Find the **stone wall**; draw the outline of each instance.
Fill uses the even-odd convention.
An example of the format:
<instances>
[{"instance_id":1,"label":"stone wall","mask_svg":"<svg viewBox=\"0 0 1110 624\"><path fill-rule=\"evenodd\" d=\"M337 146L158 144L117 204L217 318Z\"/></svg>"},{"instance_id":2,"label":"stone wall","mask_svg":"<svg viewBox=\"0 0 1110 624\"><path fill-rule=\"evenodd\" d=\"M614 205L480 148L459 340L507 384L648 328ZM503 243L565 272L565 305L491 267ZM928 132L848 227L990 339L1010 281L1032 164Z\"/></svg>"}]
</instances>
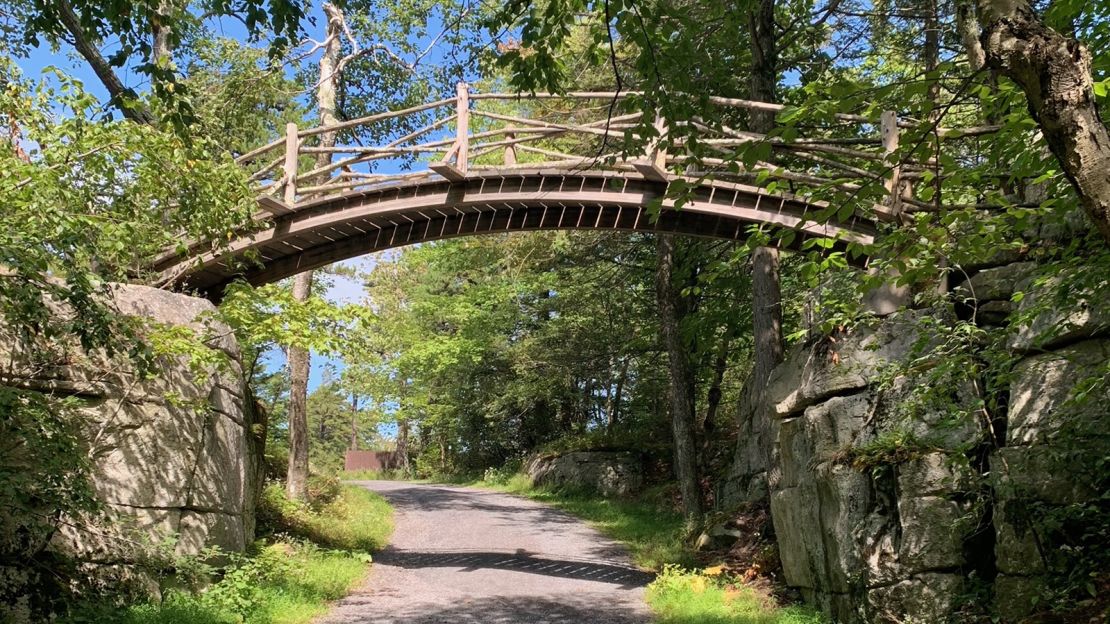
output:
<instances>
[{"instance_id":1,"label":"stone wall","mask_svg":"<svg viewBox=\"0 0 1110 624\"><path fill-rule=\"evenodd\" d=\"M560 488L585 489L611 496L628 495L642 488L644 471L642 459L634 453L619 451L581 451L562 454L538 455L525 462L524 472L531 478L534 485Z\"/></svg>"},{"instance_id":2,"label":"stone wall","mask_svg":"<svg viewBox=\"0 0 1110 624\"><path fill-rule=\"evenodd\" d=\"M264 426L249 393L240 364L238 346L228 327L207 319L215 309L209 301L146 287L125 285L114 287L114 304L121 313L157 324L192 328L206 338L207 344L227 356L224 365L194 368L182 358L159 357L152 376L140 375L127 357L88 356L75 346L61 345L48 361L29 364L20 353L2 353L4 362L11 362L3 378L11 386L80 399L78 412L86 426L87 451L92 461L92 486L110 521L92 526L79 521L60 525L48 548L73 557L89 568L115 568L130 562L163 540L169 540L176 555L196 554L209 545L240 552L254 539L254 506L261 488Z\"/></svg>"},{"instance_id":3,"label":"stone wall","mask_svg":"<svg viewBox=\"0 0 1110 624\"><path fill-rule=\"evenodd\" d=\"M1020 262L981 270L954 288L955 307L900 311L845 333L817 338L790 351L754 407L754 421L766 423L758 436L741 441L731 479L723 489L733 502L749 500L766 486L786 583L839 622L959 622L962 603L990 599L1005 622L1014 622L1030 611L1052 555L1051 536L1041 535L1027 522L1030 505L1064 505L1099 497L1089 466L1068 465L1081 439L1096 459L1110 450L1110 396L1095 396L1076 406L1070 400L1075 383L1106 373L1110 357L1110 301L1064 311L1049 306L1036 315L1037 302L1048 288L1032 281L1035 265ZM927 355L958 313L1001 338L1014 362L1008 392L1002 388L993 413L983 410L984 381L968 375L939 379L931 378ZM752 439L768 441L770 465L760 477L752 463ZM948 400L934 404L920 399L919 389L927 386ZM904 375L891 375L892 365L912 362L923 362ZM1011 302L1015 289L1028 293L1019 305ZM1024 322L1012 328L1007 323L1015 311Z\"/></svg>"}]
</instances>

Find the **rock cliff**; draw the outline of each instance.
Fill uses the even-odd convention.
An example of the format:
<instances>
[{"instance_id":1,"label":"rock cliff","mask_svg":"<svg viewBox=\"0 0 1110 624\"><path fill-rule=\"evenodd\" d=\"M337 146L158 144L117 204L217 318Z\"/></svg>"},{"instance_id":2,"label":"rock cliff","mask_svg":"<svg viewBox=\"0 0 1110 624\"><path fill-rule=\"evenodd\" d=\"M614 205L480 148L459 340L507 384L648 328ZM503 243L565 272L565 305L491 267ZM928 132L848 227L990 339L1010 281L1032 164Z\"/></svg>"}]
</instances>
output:
<instances>
[{"instance_id":1,"label":"rock cliff","mask_svg":"<svg viewBox=\"0 0 1110 624\"><path fill-rule=\"evenodd\" d=\"M903 310L832 336L817 337L790 352L752 408L766 429L742 438L731 479L722 490L733 501L749 500L766 488L786 582L839 622L959 622L963 612L991 601L1003 622L1015 622L1034 609L1034 599L1050 573L1065 539L1030 521L1031 514L1100 499L1105 470L1099 475L1091 460L1110 452L1110 396L1105 379L1110 367L1110 301L1092 302L1065 310L1045 302L1053 282L1032 279L1037 267L1025 261L982 269L954 286L952 304L928 310ZM996 359L938 378L937 361L949 356L943 338L959 317L987 333L1001 349L981 356ZM769 445L770 467L752 469L752 440ZM982 370L992 366L1007 372L989 389ZM1079 402L1076 390L1091 389Z\"/></svg>"},{"instance_id":2,"label":"rock cliff","mask_svg":"<svg viewBox=\"0 0 1110 624\"><path fill-rule=\"evenodd\" d=\"M239 359L239 349L229 328L210 319L215 309L209 301L141 286L120 285L113 288L113 304L121 314L138 319L144 326L194 330L220 356L200 365L182 357L158 356L151 371L140 371L127 356L88 355L75 345L58 344L44 361L3 346L4 384L25 390L76 400L76 416L84 427L83 443L91 464L91 487L104 510L104 517L90 523L85 519L62 519L46 549L78 561L89 573L124 574L127 567L161 542L178 555L195 554L210 546L241 552L254 538L254 506L261 486L264 425L249 393Z\"/></svg>"}]
</instances>

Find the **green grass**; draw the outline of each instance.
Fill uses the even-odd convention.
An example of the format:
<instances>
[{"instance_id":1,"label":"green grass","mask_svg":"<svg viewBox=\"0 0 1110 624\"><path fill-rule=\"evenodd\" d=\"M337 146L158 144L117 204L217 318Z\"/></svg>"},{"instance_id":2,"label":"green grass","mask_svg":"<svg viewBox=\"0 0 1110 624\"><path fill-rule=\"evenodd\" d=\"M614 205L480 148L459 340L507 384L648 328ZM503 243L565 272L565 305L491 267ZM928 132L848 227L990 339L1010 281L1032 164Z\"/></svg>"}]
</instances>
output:
<instances>
[{"instance_id":1,"label":"green grass","mask_svg":"<svg viewBox=\"0 0 1110 624\"><path fill-rule=\"evenodd\" d=\"M327 603L346 595L368 571L369 557L343 552L322 550L307 544L278 543L266 547L251 557L243 559L232 566L221 581L198 593L172 589L161 603L147 603L120 609L104 607L89 609L69 622L110 622L122 624L305 624L326 611Z\"/></svg>"},{"instance_id":2,"label":"green grass","mask_svg":"<svg viewBox=\"0 0 1110 624\"><path fill-rule=\"evenodd\" d=\"M316 508L287 500L279 484L270 484L264 491L258 510L259 522L275 533L286 534L303 539L327 548L368 552L384 548L393 530L392 508L384 498L359 486L343 486L336 499Z\"/></svg>"},{"instance_id":3,"label":"green grass","mask_svg":"<svg viewBox=\"0 0 1110 624\"><path fill-rule=\"evenodd\" d=\"M267 542L260 541L253 552L244 555L232 554L218 581L200 591L173 589L166 591L162 601L119 607L93 604L62 620L63 624L108 623L131 624L306 624L327 610L328 603L347 595L369 571L371 559L368 552L385 546L393 527L392 509L382 497L358 487L345 486L335 499L316 508L285 499L280 487L271 486L265 491L259 512L271 534Z\"/></svg>"},{"instance_id":4,"label":"green grass","mask_svg":"<svg viewBox=\"0 0 1110 624\"><path fill-rule=\"evenodd\" d=\"M399 470L393 469L371 470L365 469L363 470L344 470L339 473L339 479L343 481L380 480L394 481L397 480L406 480L405 472Z\"/></svg>"},{"instance_id":5,"label":"green grass","mask_svg":"<svg viewBox=\"0 0 1110 624\"><path fill-rule=\"evenodd\" d=\"M311 515L309 524L312 541L325 546L347 550L376 551L385 547L394 528L392 507L379 495L357 486L345 486L336 501L323 508L319 513Z\"/></svg>"},{"instance_id":6,"label":"green grass","mask_svg":"<svg viewBox=\"0 0 1110 624\"><path fill-rule=\"evenodd\" d=\"M673 567L667 567L648 588L648 601L657 616L656 624L822 624L824 620L810 610L798 607L780 607L770 598L748 587L734 583L728 577L689 571Z\"/></svg>"}]
</instances>

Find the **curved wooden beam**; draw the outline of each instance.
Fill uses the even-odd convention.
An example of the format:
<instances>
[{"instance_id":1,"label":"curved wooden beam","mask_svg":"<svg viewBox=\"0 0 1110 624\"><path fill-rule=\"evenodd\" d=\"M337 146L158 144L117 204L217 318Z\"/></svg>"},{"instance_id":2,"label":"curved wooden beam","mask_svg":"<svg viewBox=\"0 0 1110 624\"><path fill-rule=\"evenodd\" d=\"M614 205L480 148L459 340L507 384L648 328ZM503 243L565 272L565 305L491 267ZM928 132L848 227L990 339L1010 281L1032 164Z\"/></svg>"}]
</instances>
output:
<instances>
[{"instance_id":1,"label":"curved wooden beam","mask_svg":"<svg viewBox=\"0 0 1110 624\"><path fill-rule=\"evenodd\" d=\"M794 246L809 238L833 239L842 248L849 242L871 244L878 229L871 219L856 216L843 223L819 223L810 216L828 206L785 193L771 193L757 187L727 182L687 180L694 187L680 209L666 195L669 182L646 179L632 172L539 168L476 171L461 180L417 179L370 190L333 195L297 204L291 212L277 214L258 231L244 233L224 248L212 252L196 244L185 254L165 254L151 267L163 277L162 282L203 292L208 298L219 299L227 283L240 278L256 285L271 282L308 270L368 253L416 243L484 233L564 229L603 229L636 232L666 232L730 240L745 240L750 225L770 225L796 232Z\"/></svg>"}]
</instances>

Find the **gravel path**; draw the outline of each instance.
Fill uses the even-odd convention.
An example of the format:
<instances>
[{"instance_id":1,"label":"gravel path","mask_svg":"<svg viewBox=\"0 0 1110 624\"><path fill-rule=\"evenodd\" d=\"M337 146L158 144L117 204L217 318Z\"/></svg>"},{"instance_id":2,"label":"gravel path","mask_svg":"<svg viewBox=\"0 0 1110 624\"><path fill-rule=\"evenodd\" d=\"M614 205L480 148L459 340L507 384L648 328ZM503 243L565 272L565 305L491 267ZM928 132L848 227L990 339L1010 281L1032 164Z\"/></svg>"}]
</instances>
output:
<instances>
[{"instance_id":1,"label":"gravel path","mask_svg":"<svg viewBox=\"0 0 1110 624\"><path fill-rule=\"evenodd\" d=\"M651 576L634 568L622 547L573 517L545 505L514 496L468 488L383 481L368 481L357 483L385 496L396 509L396 529L389 547L377 555L368 581L351 595L338 602L322 623L415 624L644 624L650 621L643 590Z\"/></svg>"}]
</instances>

